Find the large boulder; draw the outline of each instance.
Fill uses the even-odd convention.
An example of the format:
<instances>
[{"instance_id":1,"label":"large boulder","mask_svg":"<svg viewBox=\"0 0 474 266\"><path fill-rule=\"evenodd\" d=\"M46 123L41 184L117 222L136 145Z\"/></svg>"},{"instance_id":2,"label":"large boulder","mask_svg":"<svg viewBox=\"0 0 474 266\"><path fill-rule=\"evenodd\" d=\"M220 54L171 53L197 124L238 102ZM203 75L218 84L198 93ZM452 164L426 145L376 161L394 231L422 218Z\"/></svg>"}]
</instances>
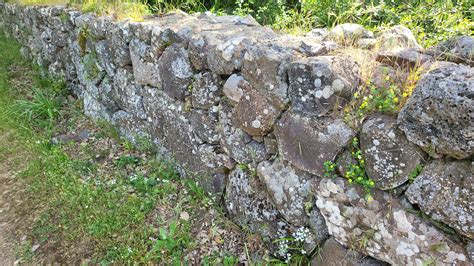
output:
<instances>
[{"instance_id":1,"label":"large boulder","mask_svg":"<svg viewBox=\"0 0 474 266\"><path fill-rule=\"evenodd\" d=\"M418 145L431 155L438 158L440 153L446 155L459 159L468 158L474 154L474 69L466 66L460 65L448 64L435 69L422 76L415 89L414 92L400 112L398 118L398 123L400 128L406 135L408 140Z\"/></svg>"},{"instance_id":2,"label":"large boulder","mask_svg":"<svg viewBox=\"0 0 474 266\"><path fill-rule=\"evenodd\" d=\"M302 59L291 64L288 73L290 85L289 90L289 96L294 110L299 112L317 114L319 117L325 115L334 110L338 110L348 101L357 90L359 82L359 67L356 62L347 57L337 56L321 56Z\"/></svg>"},{"instance_id":3,"label":"large boulder","mask_svg":"<svg viewBox=\"0 0 474 266\"><path fill-rule=\"evenodd\" d=\"M440 221L452 227L459 232L470 239L474 239L474 163L470 161L457 161L449 162L442 160L436 160L425 166L423 170L406 192L406 195L410 202L419 206L421 210L429 215L435 220Z\"/></svg>"},{"instance_id":4,"label":"large boulder","mask_svg":"<svg viewBox=\"0 0 474 266\"><path fill-rule=\"evenodd\" d=\"M403 133L397 128L396 119L392 117L383 115L378 115L370 118L364 122L360 136L360 145L365 158L365 166L368 176L375 181L375 187L383 190L392 189L399 186L408 181L409 174L421 164L422 164L425 157L424 152L418 147L408 141Z\"/></svg>"},{"instance_id":5,"label":"large boulder","mask_svg":"<svg viewBox=\"0 0 474 266\"><path fill-rule=\"evenodd\" d=\"M350 141L356 133L340 119L315 119L311 117L301 115L290 110L285 113L275 126L275 135L278 141L281 156L299 169L322 177L324 173L324 162L333 160L336 156Z\"/></svg>"},{"instance_id":6,"label":"large boulder","mask_svg":"<svg viewBox=\"0 0 474 266\"><path fill-rule=\"evenodd\" d=\"M412 213L405 210L398 200L387 193L375 189L370 196L374 199L367 199L366 192L361 186L349 184L348 180L341 178L331 179L323 178L314 190L317 198L316 204L325 218L330 234L340 243L346 246L357 248L359 252L394 265L420 265L424 262L434 260L438 263L443 264L469 265L469 259L463 247L444 235L429 223Z\"/></svg>"},{"instance_id":7,"label":"large boulder","mask_svg":"<svg viewBox=\"0 0 474 266\"><path fill-rule=\"evenodd\" d=\"M332 237L325 242L320 251L317 255L312 258L311 265L314 266L339 265L340 266L388 266L388 264L384 262L376 260L372 258L364 256L364 255L353 250L348 249L343 246L339 243Z\"/></svg>"}]
</instances>

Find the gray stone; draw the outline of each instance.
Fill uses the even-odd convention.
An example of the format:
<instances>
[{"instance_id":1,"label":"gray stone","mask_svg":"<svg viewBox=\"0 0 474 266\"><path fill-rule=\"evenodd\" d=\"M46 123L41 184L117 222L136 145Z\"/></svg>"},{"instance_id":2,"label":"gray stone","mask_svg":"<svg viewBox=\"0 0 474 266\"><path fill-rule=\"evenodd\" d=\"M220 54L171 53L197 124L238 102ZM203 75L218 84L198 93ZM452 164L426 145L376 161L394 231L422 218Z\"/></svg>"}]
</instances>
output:
<instances>
[{"instance_id":1,"label":"gray stone","mask_svg":"<svg viewBox=\"0 0 474 266\"><path fill-rule=\"evenodd\" d=\"M323 162L334 160L336 156L351 140L356 133L350 128L340 119L316 119L300 115L291 111L286 112L278 122L275 127L275 135L279 144L279 150L282 157L300 169L322 177L324 173Z\"/></svg>"},{"instance_id":2,"label":"gray stone","mask_svg":"<svg viewBox=\"0 0 474 266\"><path fill-rule=\"evenodd\" d=\"M223 82L221 78L217 75L213 74L209 72L205 72L197 74L193 77L194 81L192 84L192 103L194 108L209 109L218 104L222 94L222 90Z\"/></svg>"},{"instance_id":3,"label":"gray stone","mask_svg":"<svg viewBox=\"0 0 474 266\"><path fill-rule=\"evenodd\" d=\"M310 213L309 214L309 226L315 236L315 238L319 245L325 240L329 238L329 234L324 217L316 206L311 206L313 207Z\"/></svg>"},{"instance_id":4,"label":"gray stone","mask_svg":"<svg viewBox=\"0 0 474 266\"><path fill-rule=\"evenodd\" d=\"M223 92L230 102L231 103L235 105L239 102L243 95L243 88L248 86L248 83L243 77L236 74L232 74L226 81L223 87Z\"/></svg>"},{"instance_id":5,"label":"gray stone","mask_svg":"<svg viewBox=\"0 0 474 266\"><path fill-rule=\"evenodd\" d=\"M278 107L274 104L260 92L247 85L243 87L243 95L237 104L234 110L236 121L245 132L253 136L263 136L272 130L274 122L279 115Z\"/></svg>"},{"instance_id":6,"label":"gray stone","mask_svg":"<svg viewBox=\"0 0 474 266\"><path fill-rule=\"evenodd\" d=\"M251 232L258 233L263 236L265 240L274 240L288 235L288 224L282 220L279 213L272 203L265 191L264 185L259 182L258 178L252 176L251 172L245 169L237 167L230 173L226 187L225 200L226 208L232 220L240 226L244 228L248 228Z\"/></svg>"},{"instance_id":7,"label":"gray stone","mask_svg":"<svg viewBox=\"0 0 474 266\"><path fill-rule=\"evenodd\" d=\"M324 266L329 265L350 266L388 266L389 264L374 259L369 257L364 256L356 251L348 249L343 246L339 243L333 238L331 238L326 241L317 255L312 258L311 265L314 266Z\"/></svg>"},{"instance_id":8,"label":"gray stone","mask_svg":"<svg viewBox=\"0 0 474 266\"><path fill-rule=\"evenodd\" d=\"M286 71L290 63L292 56L291 52L286 49L273 46L252 46L246 51L243 62L242 70L242 74L254 89L265 96L276 107L280 110L284 108L288 101L287 90L288 92L287 76Z\"/></svg>"},{"instance_id":9,"label":"gray stone","mask_svg":"<svg viewBox=\"0 0 474 266\"><path fill-rule=\"evenodd\" d=\"M423 53L417 49L413 48L407 48L405 49L400 49L393 51L392 50L388 51L383 51L377 54L376 60L384 64L397 68L403 68L412 69L418 67L427 62L434 59L432 57Z\"/></svg>"},{"instance_id":10,"label":"gray stone","mask_svg":"<svg viewBox=\"0 0 474 266\"><path fill-rule=\"evenodd\" d=\"M431 48L428 52L438 59L442 59L451 61L457 63L462 63L470 65L472 67L474 67L474 37L470 36L459 36L443 42L436 46Z\"/></svg>"},{"instance_id":11,"label":"gray stone","mask_svg":"<svg viewBox=\"0 0 474 266\"><path fill-rule=\"evenodd\" d=\"M420 148L408 141L403 133L397 128L396 119L392 117L383 115L377 115L370 118L364 122L360 135L360 146L365 159L365 168L369 177L375 181L375 187L384 190L392 189L401 185L407 181L410 173L419 165L423 164L426 156Z\"/></svg>"},{"instance_id":12,"label":"gray stone","mask_svg":"<svg viewBox=\"0 0 474 266\"><path fill-rule=\"evenodd\" d=\"M120 108L128 112L141 119L147 119L146 115L144 111L142 98L144 93L144 87L136 84L133 81L133 75L131 70L126 68L121 68L117 70L117 72L114 81L114 85L113 98Z\"/></svg>"},{"instance_id":13,"label":"gray stone","mask_svg":"<svg viewBox=\"0 0 474 266\"><path fill-rule=\"evenodd\" d=\"M342 178L332 179L321 179L319 186L313 188L317 198L316 204L325 218L329 232L337 241L345 246L356 248L359 252L394 265L420 265L424 262L434 260L441 264L450 264L469 265L468 257L463 247L445 236L434 227L411 212L406 212L397 199L386 193L379 190L372 191L372 200L367 200L366 192L361 186L349 184L347 180Z\"/></svg>"},{"instance_id":14,"label":"gray stone","mask_svg":"<svg viewBox=\"0 0 474 266\"><path fill-rule=\"evenodd\" d=\"M219 134L217 130L218 118L218 113L212 110L202 110L196 109L191 111L192 112L188 115L189 117L190 123L193 128L193 131L195 135L196 140L201 143L218 144L220 140L219 138Z\"/></svg>"},{"instance_id":15,"label":"gray stone","mask_svg":"<svg viewBox=\"0 0 474 266\"><path fill-rule=\"evenodd\" d=\"M184 103L172 99L165 93L154 88L148 87L145 91L143 99L143 103L146 114L150 118L153 125L152 132L153 140L164 155L170 155L171 159L179 164L182 170L182 172L192 176L197 175L200 183L206 190L210 192L214 191L214 176L225 172L226 167L229 163L230 158L224 154L214 145L203 142L200 138L196 128L193 127L190 121L189 113L185 112ZM206 116L207 112L200 115Z\"/></svg>"},{"instance_id":16,"label":"gray stone","mask_svg":"<svg viewBox=\"0 0 474 266\"><path fill-rule=\"evenodd\" d=\"M172 45L167 47L158 61L159 72L162 80L166 80L166 82L162 82L162 88L171 98L175 99L184 100L184 97L190 94L189 89L192 79L193 74L187 53L184 48L177 44Z\"/></svg>"},{"instance_id":17,"label":"gray stone","mask_svg":"<svg viewBox=\"0 0 474 266\"><path fill-rule=\"evenodd\" d=\"M363 38L358 40L356 45L358 48L371 50L372 49L376 47L377 43L376 39L372 38Z\"/></svg>"},{"instance_id":18,"label":"gray stone","mask_svg":"<svg viewBox=\"0 0 474 266\"><path fill-rule=\"evenodd\" d=\"M360 24L348 23L337 25L337 26L330 30L328 34L327 39L332 40L338 43L346 45L351 45L356 44L359 39L364 38L374 38L374 34L370 31L366 29Z\"/></svg>"},{"instance_id":19,"label":"gray stone","mask_svg":"<svg viewBox=\"0 0 474 266\"><path fill-rule=\"evenodd\" d=\"M422 48L418 43L415 37L411 31L407 28L400 25L398 25L387 29L381 32L377 37L377 42L378 42L377 46L381 52L384 51L395 51L401 49L407 48L411 48L422 49Z\"/></svg>"},{"instance_id":20,"label":"gray stone","mask_svg":"<svg viewBox=\"0 0 474 266\"><path fill-rule=\"evenodd\" d=\"M319 38L317 39L322 40L328 35L329 31L328 29L324 28L317 28L313 29L308 33L305 35L310 37Z\"/></svg>"},{"instance_id":21,"label":"gray stone","mask_svg":"<svg viewBox=\"0 0 474 266\"><path fill-rule=\"evenodd\" d=\"M469 238L474 240L474 164L470 161L456 161L450 162L442 160L436 160L425 166L420 174L406 192L406 195L410 202L419 206L421 210L431 216L432 219L442 222L452 227L460 233Z\"/></svg>"},{"instance_id":22,"label":"gray stone","mask_svg":"<svg viewBox=\"0 0 474 266\"><path fill-rule=\"evenodd\" d=\"M258 163L268 158L269 155L266 151L264 143L258 142L240 128L236 127L235 116L231 107L225 102L221 102L219 109L219 120L218 129L222 148L228 155L239 163L244 164L250 164L254 169Z\"/></svg>"},{"instance_id":23,"label":"gray stone","mask_svg":"<svg viewBox=\"0 0 474 266\"><path fill-rule=\"evenodd\" d=\"M308 224L308 217L305 211L305 205L309 198L308 197L311 186L311 183L317 180L316 177L309 175L309 174L294 168L280 159L277 159L272 162L266 161L260 163L257 168L258 175L264 184L276 207L288 222L296 226L303 226Z\"/></svg>"},{"instance_id":24,"label":"gray stone","mask_svg":"<svg viewBox=\"0 0 474 266\"><path fill-rule=\"evenodd\" d=\"M128 65L132 65L130 54L129 44L132 38L132 35L130 31L128 23L118 23L116 27L112 27L110 34L109 32L109 37L112 49L110 49L111 55L115 65L119 67L123 67Z\"/></svg>"},{"instance_id":25,"label":"gray stone","mask_svg":"<svg viewBox=\"0 0 474 266\"><path fill-rule=\"evenodd\" d=\"M116 127L117 127L121 134L123 136L129 140L136 145L143 139L147 139L151 141L152 137L151 134L152 124L146 120L141 119L125 111L121 110L114 113L111 118L111 123Z\"/></svg>"},{"instance_id":26,"label":"gray stone","mask_svg":"<svg viewBox=\"0 0 474 266\"><path fill-rule=\"evenodd\" d=\"M470 258L471 262L473 262L474 260L474 241L468 241L468 244L466 245L466 249Z\"/></svg>"},{"instance_id":27,"label":"gray stone","mask_svg":"<svg viewBox=\"0 0 474 266\"><path fill-rule=\"evenodd\" d=\"M235 71L241 69L245 52L253 43L253 41L247 37L243 36L236 36L228 38L227 40L220 40L214 39L208 51L207 58L207 64L210 70L214 73L221 75L230 75Z\"/></svg>"},{"instance_id":28,"label":"gray stone","mask_svg":"<svg viewBox=\"0 0 474 266\"><path fill-rule=\"evenodd\" d=\"M160 70L157 63L157 59L155 54L151 47L138 39L134 39L129 43L131 61L133 66L134 79L138 84L146 86L147 85L159 88L162 88Z\"/></svg>"},{"instance_id":29,"label":"gray stone","mask_svg":"<svg viewBox=\"0 0 474 266\"><path fill-rule=\"evenodd\" d=\"M200 71L206 70L208 69L207 58L207 50L209 49L207 41L204 37L200 36L193 36L190 41L188 51L190 60L195 70Z\"/></svg>"},{"instance_id":30,"label":"gray stone","mask_svg":"<svg viewBox=\"0 0 474 266\"><path fill-rule=\"evenodd\" d=\"M468 158L474 154L474 97L474 69L466 66L458 65L447 65L434 69L422 76L415 89L412 95L399 113L398 120L399 127L406 135L408 140L418 145L432 156L438 158L440 153L446 155L459 159Z\"/></svg>"},{"instance_id":31,"label":"gray stone","mask_svg":"<svg viewBox=\"0 0 474 266\"><path fill-rule=\"evenodd\" d=\"M337 56L322 56L302 59L291 64L288 73L290 85L289 90L289 95L294 109L299 112L316 114L320 116L325 115L333 111L339 111L357 90L359 82L359 67L354 61L348 58Z\"/></svg>"}]
</instances>

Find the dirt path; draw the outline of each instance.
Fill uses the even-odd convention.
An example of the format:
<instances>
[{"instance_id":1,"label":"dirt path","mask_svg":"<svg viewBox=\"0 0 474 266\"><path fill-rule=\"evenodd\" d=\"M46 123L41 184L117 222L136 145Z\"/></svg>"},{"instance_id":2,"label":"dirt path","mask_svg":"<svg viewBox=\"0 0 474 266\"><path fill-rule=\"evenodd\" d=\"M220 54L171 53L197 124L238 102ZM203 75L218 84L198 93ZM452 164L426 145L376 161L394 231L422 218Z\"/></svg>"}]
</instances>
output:
<instances>
[{"instance_id":1,"label":"dirt path","mask_svg":"<svg viewBox=\"0 0 474 266\"><path fill-rule=\"evenodd\" d=\"M11 137L9 132L5 132L0 129L0 265L14 265L16 260L17 247L20 242L18 238L20 230L25 223L24 214L21 210L24 208L24 202L22 196L24 191L19 180L15 178L18 172L24 167L27 156L22 155L12 151L10 148L15 146L11 141Z\"/></svg>"}]
</instances>

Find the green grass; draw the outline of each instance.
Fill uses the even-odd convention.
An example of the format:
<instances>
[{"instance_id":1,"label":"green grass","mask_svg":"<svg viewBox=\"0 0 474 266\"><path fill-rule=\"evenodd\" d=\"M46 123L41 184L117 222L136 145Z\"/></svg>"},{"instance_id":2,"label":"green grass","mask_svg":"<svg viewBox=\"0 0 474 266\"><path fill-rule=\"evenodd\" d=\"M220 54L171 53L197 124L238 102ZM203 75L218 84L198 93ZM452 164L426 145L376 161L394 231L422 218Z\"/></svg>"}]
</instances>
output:
<instances>
[{"instance_id":1,"label":"green grass","mask_svg":"<svg viewBox=\"0 0 474 266\"><path fill-rule=\"evenodd\" d=\"M251 15L261 24L270 26L275 29L294 34L303 34L314 28L329 27L344 23L358 23L376 32L390 26L401 24L411 29L421 44L427 47L456 36L463 35L474 35L474 8L471 0L411 0L407 1L397 0L386 1L376 0L120 0L116 1L96 0L9 0L25 4L68 4L76 7L84 12L91 12L101 15L113 15L118 19L124 19L141 20L148 15L154 13L165 13L179 9L190 13L210 11L219 15L232 14L244 16Z\"/></svg>"},{"instance_id":2,"label":"green grass","mask_svg":"<svg viewBox=\"0 0 474 266\"><path fill-rule=\"evenodd\" d=\"M52 97L64 94L63 82L48 78L40 78L38 73L21 57L18 44L0 33L0 134L11 131L14 141L0 141L0 160L3 154L27 154L33 159L26 163L26 170L20 174L21 181L28 185L26 198L40 215L28 235L28 243L22 250L25 261L34 261L36 257L31 252L31 243L40 244L45 251L54 254L62 254L63 258L79 262L83 255L98 263L166 263L181 261L184 251L194 246L193 240L190 234L190 221L179 220L179 214L185 207L191 209L212 203L206 193L191 180L182 180L170 165L154 160L142 160L134 156L124 155L115 161L116 165L111 171L112 179L99 176L95 161L87 159L73 159L65 151L63 146L51 144L50 139L62 115L70 115L67 104L50 103ZM170 221L163 220L158 224L147 223L147 218L154 210L156 205L171 206L172 216ZM14 70L19 67L31 70L25 73L32 84L25 88L12 85L19 76ZM99 135L107 138L117 134L106 127ZM146 173L134 169L136 165L147 169ZM86 175L94 177L89 179L82 179ZM81 250L79 254L72 254L77 249ZM170 202L170 195L177 201ZM185 189L189 193L181 193Z\"/></svg>"}]
</instances>

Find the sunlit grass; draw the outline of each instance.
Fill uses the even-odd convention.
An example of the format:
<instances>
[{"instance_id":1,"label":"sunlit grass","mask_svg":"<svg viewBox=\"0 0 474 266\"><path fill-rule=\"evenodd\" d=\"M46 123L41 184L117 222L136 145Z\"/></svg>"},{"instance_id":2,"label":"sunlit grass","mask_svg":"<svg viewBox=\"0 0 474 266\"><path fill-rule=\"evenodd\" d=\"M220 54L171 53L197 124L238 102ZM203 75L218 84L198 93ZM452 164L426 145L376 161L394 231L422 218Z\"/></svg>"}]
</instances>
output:
<instances>
[{"instance_id":1,"label":"sunlit grass","mask_svg":"<svg viewBox=\"0 0 474 266\"><path fill-rule=\"evenodd\" d=\"M21 4L22 5L43 5L52 6L56 5L73 7L85 13L93 13L99 16L111 16L118 20L122 20L129 19L133 21L142 21L146 16L151 14L150 7L142 1L138 0L116 0L112 1L100 0L86 0L82 1L70 0L10 0L6 2Z\"/></svg>"}]
</instances>

